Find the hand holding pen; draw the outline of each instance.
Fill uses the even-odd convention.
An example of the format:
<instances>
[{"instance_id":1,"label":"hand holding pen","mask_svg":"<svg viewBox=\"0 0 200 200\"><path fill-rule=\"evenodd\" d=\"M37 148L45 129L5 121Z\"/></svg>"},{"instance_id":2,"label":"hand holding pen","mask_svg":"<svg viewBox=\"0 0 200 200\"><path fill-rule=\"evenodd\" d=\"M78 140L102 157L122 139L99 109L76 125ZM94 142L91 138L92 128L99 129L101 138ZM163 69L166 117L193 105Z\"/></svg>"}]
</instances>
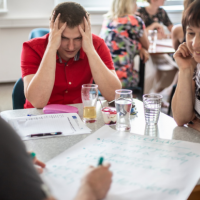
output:
<instances>
[{"instance_id":1,"label":"hand holding pen","mask_svg":"<svg viewBox=\"0 0 200 200\"><path fill-rule=\"evenodd\" d=\"M33 152L28 152L30 156L31 157L33 162L37 167L36 168L39 174L41 174L43 171L43 167L44 169L46 165L44 165L46 164L36 158L36 154Z\"/></svg>"},{"instance_id":2,"label":"hand holding pen","mask_svg":"<svg viewBox=\"0 0 200 200\"><path fill-rule=\"evenodd\" d=\"M87 171L84 177L82 178L80 190L79 190L75 200L81 199L87 190L88 197L89 196L94 198L92 199L104 199L106 196L109 189L111 185L112 179L112 172L108 169L110 168L110 164L103 164L103 160L102 156L99 160L98 167L96 167L90 166Z\"/></svg>"}]
</instances>

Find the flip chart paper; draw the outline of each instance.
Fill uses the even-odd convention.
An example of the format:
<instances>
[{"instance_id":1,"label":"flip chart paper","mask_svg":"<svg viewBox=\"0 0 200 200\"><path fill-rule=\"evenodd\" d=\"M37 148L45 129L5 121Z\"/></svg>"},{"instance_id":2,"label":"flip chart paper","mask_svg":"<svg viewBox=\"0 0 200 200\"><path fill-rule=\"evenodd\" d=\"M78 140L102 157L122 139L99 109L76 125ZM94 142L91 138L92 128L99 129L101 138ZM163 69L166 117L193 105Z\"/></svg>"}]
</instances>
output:
<instances>
[{"instance_id":1,"label":"flip chart paper","mask_svg":"<svg viewBox=\"0 0 200 200\"><path fill-rule=\"evenodd\" d=\"M64 113L60 114L49 114L33 116L20 117L7 120L16 131L24 140L29 139L34 139L26 136L26 135L41 133L62 132L62 135L56 136L54 137L61 137L59 136L78 134L86 133L90 133L91 130L87 127L85 125L81 120L77 113ZM46 139L49 136L45 136Z\"/></svg>"},{"instance_id":2,"label":"flip chart paper","mask_svg":"<svg viewBox=\"0 0 200 200\"><path fill-rule=\"evenodd\" d=\"M48 162L45 172L42 176L50 188L57 199L62 200L66 199L70 200L74 198L77 191L80 185L80 181L88 165L92 165L96 166L100 156L104 156L104 160L111 163L111 170L113 173L113 180L111 188L106 198L108 200L134 200L132 199L143 200L149 199L158 200L183 200L187 198L196 184L200 176L200 144L181 141L159 139L155 137L143 136L125 132L124 133L116 131L107 126L104 126L96 132L62 153Z\"/></svg>"}]
</instances>

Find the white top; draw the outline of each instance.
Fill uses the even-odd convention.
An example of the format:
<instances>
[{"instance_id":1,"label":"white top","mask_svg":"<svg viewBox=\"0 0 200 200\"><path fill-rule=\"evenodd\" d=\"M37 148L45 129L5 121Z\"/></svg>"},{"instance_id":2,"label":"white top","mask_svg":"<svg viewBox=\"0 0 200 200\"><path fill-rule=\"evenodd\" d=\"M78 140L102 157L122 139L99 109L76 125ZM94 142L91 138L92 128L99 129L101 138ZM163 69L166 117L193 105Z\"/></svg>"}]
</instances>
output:
<instances>
[{"instance_id":1,"label":"white top","mask_svg":"<svg viewBox=\"0 0 200 200\"><path fill-rule=\"evenodd\" d=\"M194 72L193 80L195 81L195 104L194 109L196 116L196 117L200 119L200 63L198 63L196 68Z\"/></svg>"}]
</instances>

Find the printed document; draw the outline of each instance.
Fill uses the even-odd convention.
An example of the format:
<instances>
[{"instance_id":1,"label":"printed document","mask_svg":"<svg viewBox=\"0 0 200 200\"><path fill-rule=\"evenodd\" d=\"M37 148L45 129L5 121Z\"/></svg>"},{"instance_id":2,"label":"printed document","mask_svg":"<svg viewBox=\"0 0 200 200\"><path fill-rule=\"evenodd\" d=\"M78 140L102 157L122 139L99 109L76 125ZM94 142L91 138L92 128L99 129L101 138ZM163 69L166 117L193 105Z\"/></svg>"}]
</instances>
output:
<instances>
[{"instance_id":1,"label":"printed document","mask_svg":"<svg viewBox=\"0 0 200 200\"><path fill-rule=\"evenodd\" d=\"M41 137L29 137L28 135L34 134L45 133L62 132L62 134L58 136L58 135L54 137L61 137L66 135L83 134L89 133L92 131L83 123L78 114L74 113L61 113L59 114L49 114L33 116L20 117L11 119L8 120L8 122L16 131L21 137L24 140L39 138L41 139ZM42 138L53 137L51 136L42 136Z\"/></svg>"}]
</instances>

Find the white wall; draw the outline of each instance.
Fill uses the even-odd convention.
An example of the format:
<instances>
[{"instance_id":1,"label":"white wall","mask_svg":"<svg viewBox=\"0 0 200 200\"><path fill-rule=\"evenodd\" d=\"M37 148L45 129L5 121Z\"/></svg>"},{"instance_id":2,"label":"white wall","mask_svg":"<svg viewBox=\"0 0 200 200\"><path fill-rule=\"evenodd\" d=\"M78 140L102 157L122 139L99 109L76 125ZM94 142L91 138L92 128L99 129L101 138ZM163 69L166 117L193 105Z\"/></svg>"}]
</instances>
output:
<instances>
[{"instance_id":1,"label":"white wall","mask_svg":"<svg viewBox=\"0 0 200 200\"><path fill-rule=\"evenodd\" d=\"M0 82L10 82L15 81L21 76L20 65L20 57L21 53L22 43L28 40L28 36L30 32L33 28L43 27L48 29L49 18L52 10L54 6L54 0L7 0L8 13L0 13ZM92 32L98 35L101 28L101 24L103 19L102 14L104 13L91 13ZM173 12L168 14L173 22L174 23L180 23L181 19L181 12Z\"/></svg>"}]
</instances>

